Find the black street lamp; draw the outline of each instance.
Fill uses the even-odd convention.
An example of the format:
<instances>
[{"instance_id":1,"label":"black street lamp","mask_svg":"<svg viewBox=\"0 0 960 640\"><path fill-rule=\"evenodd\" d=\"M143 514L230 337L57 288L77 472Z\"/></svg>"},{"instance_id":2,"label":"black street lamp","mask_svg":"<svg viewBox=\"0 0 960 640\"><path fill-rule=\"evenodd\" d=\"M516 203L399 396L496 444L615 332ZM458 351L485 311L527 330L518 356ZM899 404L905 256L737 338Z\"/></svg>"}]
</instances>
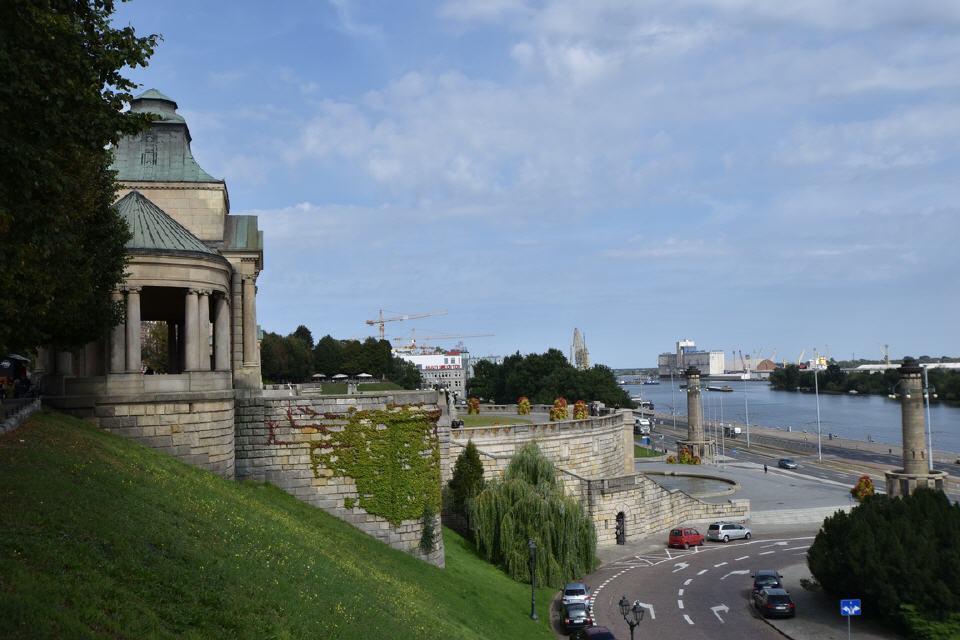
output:
<instances>
[{"instance_id":1,"label":"black street lamp","mask_svg":"<svg viewBox=\"0 0 960 640\"><path fill-rule=\"evenodd\" d=\"M535 607L536 564L536 556L537 546L533 539L529 539L528 541L530 574L531 578L531 610L530 617L533 621L538 619Z\"/></svg>"},{"instance_id":2,"label":"black street lamp","mask_svg":"<svg viewBox=\"0 0 960 640\"><path fill-rule=\"evenodd\" d=\"M624 595L619 602L620 611L624 619L629 626L631 640L634 640L634 629L642 621L644 614L644 610L640 605L639 601L635 601L632 605Z\"/></svg>"}]
</instances>

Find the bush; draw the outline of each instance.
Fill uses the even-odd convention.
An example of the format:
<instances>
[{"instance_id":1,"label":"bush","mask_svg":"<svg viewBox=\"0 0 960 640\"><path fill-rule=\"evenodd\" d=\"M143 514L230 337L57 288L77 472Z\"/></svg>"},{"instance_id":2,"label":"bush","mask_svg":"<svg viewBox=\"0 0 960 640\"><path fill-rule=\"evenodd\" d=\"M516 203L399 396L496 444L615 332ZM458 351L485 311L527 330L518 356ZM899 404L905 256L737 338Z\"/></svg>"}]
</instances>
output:
<instances>
[{"instance_id":1,"label":"bush","mask_svg":"<svg viewBox=\"0 0 960 640\"><path fill-rule=\"evenodd\" d=\"M466 447L457 458L449 485L453 511L458 515L466 518L468 522L471 504L476 497L484 488L484 469L478 451L472 440L468 440Z\"/></svg>"},{"instance_id":2,"label":"bush","mask_svg":"<svg viewBox=\"0 0 960 640\"><path fill-rule=\"evenodd\" d=\"M588 413L586 403L582 400L578 400L574 406L574 419L579 420L583 420L588 417Z\"/></svg>"},{"instance_id":3,"label":"bush","mask_svg":"<svg viewBox=\"0 0 960 640\"><path fill-rule=\"evenodd\" d=\"M565 420L569 417L568 410L568 404L565 398L559 397L554 400L554 404L550 411L550 421L558 421Z\"/></svg>"},{"instance_id":4,"label":"bush","mask_svg":"<svg viewBox=\"0 0 960 640\"><path fill-rule=\"evenodd\" d=\"M952 504L942 492L929 489L919 489L911 495L900 498L889 498L884 495L868 496L849 513L839 512L826 519L808 554L808 563L812 574L828 593L839 598L858 593L863 601L864 612L896 624L916 636L923 637L920 631L926 623L947 624L955 612L960 611L960 549L957 544L960 534L960 505Z\"/></svg>"},{"instance_id":5,"label":"bush","mask_svg":"<svg viewBox=\"0 0 960 640\"><path fill-rule=\"evenodd\" d=\"M529 399L525 396L521 396L517 402L517 411L518 415L529 415L531 412L531 404Z\"/></svg>"},{"instance_id":6,"label":"bush","mask_svg":"<svg viewBox=\"0 0 960 640\"><path fill-rule=\"evenodd\" d=\"M470 397L468 400L468 415L479 414L480 412L480 402L478 398L474 397Z\"/></svg>"},{"instance_id":7,"label":"bush","mask_svg":"<svg viewBox=\"0 0 960 640\"><path fill-rule=\"evenodd\" d=\"M514 454L501 480L492 481L475 499L471 515L478 550L488 561L501 567L515 580L529 582L528 540L533 539L538 547L535 571L538 584L560 587L568 580L590 573L596 566L596 536L593 523L576 499L565 494L554 466L542 453L534 441L525 445Z\"/></svg>"},{"instance_id":8,"label":"bush","mask_svg":"<svg viewBox=\"0 0 960 640\"><path fill-rule=\"evenodd\" d=\"M855 486L850 491L851 495L859 502L861 502L867 497L875 494L875 489L874 484L869 475L863 475L858 480Z\"/></svg>"}]
</instances>

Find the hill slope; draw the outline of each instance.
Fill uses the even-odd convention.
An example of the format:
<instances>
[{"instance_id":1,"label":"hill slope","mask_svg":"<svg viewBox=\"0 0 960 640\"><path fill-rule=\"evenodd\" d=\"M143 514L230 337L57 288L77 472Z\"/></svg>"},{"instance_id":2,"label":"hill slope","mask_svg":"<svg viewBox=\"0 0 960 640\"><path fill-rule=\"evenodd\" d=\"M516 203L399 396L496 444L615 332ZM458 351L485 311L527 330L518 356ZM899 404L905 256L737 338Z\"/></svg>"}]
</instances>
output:
<instances>
[{"instance_id":1,"label":"hill slope","mask_svg":"<svg viewBox=\"0 0 960 640\"><path fill-rule=\"evenodd\" d=\"M16 431L0 436L0 637L44 638L63 637L414 638L551 638L544 613L552 590L538 590L540 622L529 621L529 586L518 584L474 555L467 542L446 530L447 569L438 569L385 546L322 511L302 503L272 486L229 482L64 415L41 412Z\"/></svg>"}]
</instances>

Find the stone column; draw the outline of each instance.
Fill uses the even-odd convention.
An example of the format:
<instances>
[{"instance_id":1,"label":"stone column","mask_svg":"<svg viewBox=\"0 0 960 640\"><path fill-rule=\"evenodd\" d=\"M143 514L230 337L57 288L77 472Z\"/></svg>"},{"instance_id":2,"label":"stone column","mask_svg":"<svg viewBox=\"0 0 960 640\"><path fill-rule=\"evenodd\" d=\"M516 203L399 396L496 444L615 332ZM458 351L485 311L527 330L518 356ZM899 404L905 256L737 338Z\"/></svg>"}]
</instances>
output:
<instances>
[{"instance_id":1,"label":"stone column","mask_svg":"<svg viewBox=\"0 0 960 640\"><path fill-rule=\"evenodd\" d=\"M49 350L44 347L38 347L36 361L35 365L33 369L33 373L38 375L46 373L50 365L48 360L49 356Z\"/></svg>"},{"instance_id":2,"label":"stone column","mask_svg":"<svg viewBox=\"0 0 960 640\"><path fill-rule=\"evenodd\" d=\"M199 365L198 361L199 351L198 345L199 335L198 298L198 290L194 289L189 289L186 294L185 302L184 325L184 354L185 358L184 365L184 371L193 371L197 370Z\"/></svg>"},{"instance_id":3,"label":"stone column","mask_svg":"<svg viewBox=\"0 0 960 640\"><path fill-rule=\"evenodd\" d=\"M218 294L215 298L214 354L214 369L218 371L229 371L231 367L230 358L230 311L226 296Z\"/></svg>"},{"instance_id":4,"label":"stone column","mask_svg":"<svg viewBox=\"0 0 960 640\"><path fill-rule=\"evenodd\" d=\"M687 380L687 405L688 427L688 440L694 442L700 442L704 440L701 393L700 384L700 371L695 367L691 366L685 372L685 376Z\"/></svg>"},{"instance_id":5,"label":"stone column","mask_svg":"<svg viewBox=\"0 0 960 640\"><path fill-rule=\"evenodd\" d=\"M210 347L209 343L210 337L210 319L209 315L210 303L210 290L199 290L198 309L198 369L204 371L209 371L211 368Z\"/></svg>"},{"instance_id":6,"label":"stone column","mask_svg":"<svg viewBox=\"0 0 960 640\"><path fill-rule=\"evenodd\" d=\"M141 320L140 297L141 287L127 287L126 346L126 369L128 373L141 373Z\"/></svg>"},{"instance_id":7,"label":"stone column","mask_svg":"<svg viewBox=\"0 0 960 640\"><path fill-rule=\"evenodd\" d=\"M64 377L68 377L73 376L73 353L70 351L58 351L56 355L56 373Z\"/></svg>"},{"instance_id":8,"label":"stone column","mask_svg":"<svg viewBox=\"0 0 960 640\"><path fill-rule=\"evenodd\" d=\"M899 383L902 418L902 435L903 469L906 474L924 474L928 472L927 449L926 445L922 376L923 370L913 358L905 357L901 366Z\"/></svg>"},{"instance_id":9,"label":"stone column","mask_svg":"<svg viewBox=\"0 0 960 640\"><path fill-rule=\"evenodd\" d=\"M169 322L167 324L168 341L167 358L167 365L168 373L172 374L179 373L180 370L178 338L177 331L177 323Z\"/></svg>"},{"instance_id":10,"label":"stone column","mask_svg":"<svg viewBox=\"0 0 960 640\"><path fill-rule=\"evenodd\" d=\"M255 303L256 289L256 275L243 275L243 366L254 366L258 365L257 340L256 313Z\"/></svg>"},{"instance_id":11,"label":"stone column","mask_svg":"<svg viewBox=\"0 0 960 640\"><path fill-rule=\"evenodd\" d=\"M126 352L125 329L125 323L119 323L111 329L109 373L123 373L126 369ZM120 291L114 291L111 295L112 301L116 304L122 304L124 300L124 294Z\"/></svg>"}]
</instances>

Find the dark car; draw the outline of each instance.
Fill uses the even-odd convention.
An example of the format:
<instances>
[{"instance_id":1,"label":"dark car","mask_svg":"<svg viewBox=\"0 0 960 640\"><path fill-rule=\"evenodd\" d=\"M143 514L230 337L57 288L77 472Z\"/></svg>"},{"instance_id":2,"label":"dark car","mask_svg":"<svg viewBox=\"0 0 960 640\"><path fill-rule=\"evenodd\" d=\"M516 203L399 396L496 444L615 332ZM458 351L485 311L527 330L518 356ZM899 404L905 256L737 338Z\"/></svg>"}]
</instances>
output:
<instances>
[{"instance_id":1,"label":"dark car","mask_svg":"<svg viewBox=\"0 0 960 640\"><path fill-rule=\"evenodd\" d=\"M606 627L598 626L582 629L575 632L570 636L570 640L617 640L611 631Z\"/></svg>"},{"instance_id":2,"label":"dark car","mask_svg":"<svg viewBox=\"0 0 960 640\"><path fill-rule=\"evenodd\" d=\"M778 460L778 467L785 469L798 469L798 463L791 459L784 458Z\"/></svg>"},{"instance_id":3,"label":"dark car","mask_svg":"<svg viewBox=\"0 0 960 640\"><path fill-rule=\"evenodd\" d=\"M788 592L781 588L775 588L770 587L762 589L758 592L754 594L754 604L757 610L765 617L794 617L796 613L796 608Z\"/></svg>"},{"instance_id":4,"label":"dark car","mask_svg":"<svg viewBox=\"0 0 960 640\"><path fill-rule=\"evenodd\" d=\"M754 596L760 591L765 588L782 588L781 575L777 570L757 570L752 576L754 580L752 592Z\"/></svg>"},{"instance_id":5,"label":"dark car","mask_svg":"<svg viewBox=\"0 0 960 640\"><path fill-rule=\"evenodd\" d=\"M562 615L562 621L564 626L565 632L569 634L574 631L593 626L593 621L592 614L586 604L582 603L571 603L563 606Z\"/></svg>"}]
</instances>

